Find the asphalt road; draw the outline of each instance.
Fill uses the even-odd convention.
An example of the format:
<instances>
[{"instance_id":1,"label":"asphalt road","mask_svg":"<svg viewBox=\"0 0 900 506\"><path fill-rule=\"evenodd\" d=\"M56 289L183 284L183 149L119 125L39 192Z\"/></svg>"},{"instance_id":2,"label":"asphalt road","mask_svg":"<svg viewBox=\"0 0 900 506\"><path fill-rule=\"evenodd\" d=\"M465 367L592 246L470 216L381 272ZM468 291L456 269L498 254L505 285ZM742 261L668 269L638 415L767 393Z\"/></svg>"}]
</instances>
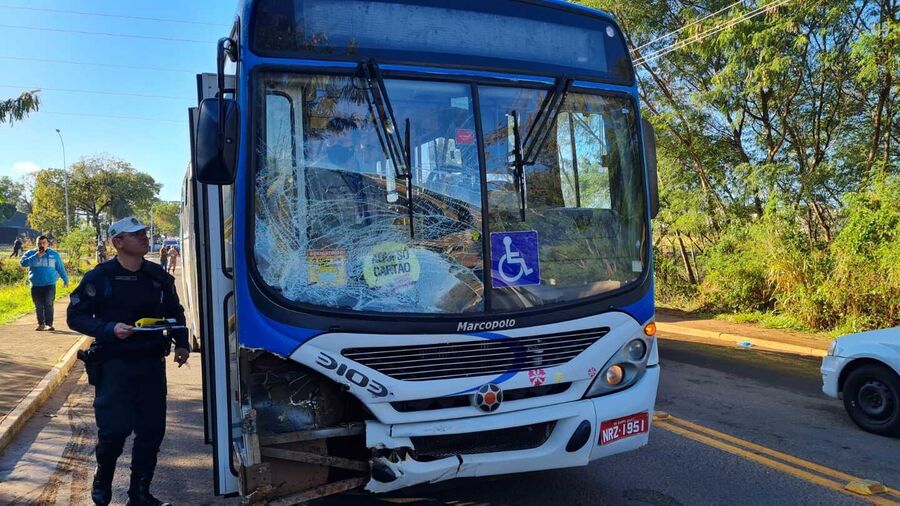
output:
<instances>
[{"instance_id":1,"label":"asphalt road","mask_svg":"<svg viewBox=\"0 0 900 506\"><path fill-rule=\"evenodd\" d=\"M828 399L819 391L818 362L746 350L736 350L663 340L661 344L663 375L656 407L684 420L851 475L878 480L890 486L900 486L900 441L863 433L849 421L839 401ZM655 424L649 445L644 449L579 468L486 479L469 479L413 489L393 496L344 495L316 502L321 505L409 503L436 504L546 505L593 504L673 505L678 504L864 504L868 502L826 487L696 439L677 425ZM80 369L75 369L67 382L30 423L14 444L0 458L0 504L88 504L95 432L91 405L93 393ZM190 368L169 367L169 426L153 491L158 497L180 504L236 504L237 500L212 497L211 452L203 443L199 357L194 356ZM130 448L126 448L116 479L116 504L125 503ZM882 500L900 502L900 498L882 496Z\"/></svg>"}]
</instances>

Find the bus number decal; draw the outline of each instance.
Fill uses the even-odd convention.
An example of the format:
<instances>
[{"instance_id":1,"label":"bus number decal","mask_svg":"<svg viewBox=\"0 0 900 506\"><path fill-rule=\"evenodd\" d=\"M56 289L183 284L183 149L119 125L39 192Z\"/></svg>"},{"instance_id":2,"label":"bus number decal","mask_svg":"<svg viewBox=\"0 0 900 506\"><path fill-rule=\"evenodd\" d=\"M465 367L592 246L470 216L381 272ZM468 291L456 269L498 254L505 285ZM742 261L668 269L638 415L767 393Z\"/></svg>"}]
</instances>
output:
<instances>
[{"instance_id":1,"label":"bus number decal","mask_svg":"<svg viewBox=\"0 0 900 506\"><path fill-rule=\"evenodd\" d=\"M354 369L349 368L324 352L320 352L318 357L316 363L326 369L334 371L338 376L346 378L350 382L359 387L364 388L376 397L384 397L388 395L388 389L382 384L374 380L369 379L365 374Z\"/></svg>"}]
</instances>

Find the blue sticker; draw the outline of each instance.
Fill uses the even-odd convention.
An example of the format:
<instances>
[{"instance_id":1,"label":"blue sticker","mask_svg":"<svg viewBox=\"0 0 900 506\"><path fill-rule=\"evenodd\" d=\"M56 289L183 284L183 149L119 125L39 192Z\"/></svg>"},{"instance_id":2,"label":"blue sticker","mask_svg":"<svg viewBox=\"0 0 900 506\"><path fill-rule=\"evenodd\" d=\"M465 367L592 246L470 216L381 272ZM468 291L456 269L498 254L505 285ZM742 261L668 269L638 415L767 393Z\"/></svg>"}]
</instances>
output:
<instances>
[{"instance_id":1,"label":"blue sticker","mask_svg":"<svg viewBox=\"0 0 900 506\"><path fill-rule=\"evenodd\" d=\"M507 287L537 285L541 283L539 259L539 245L537 231L524 231L520 232L491 232L492 275L493 287Z\"/></svg>"}]
</instances>

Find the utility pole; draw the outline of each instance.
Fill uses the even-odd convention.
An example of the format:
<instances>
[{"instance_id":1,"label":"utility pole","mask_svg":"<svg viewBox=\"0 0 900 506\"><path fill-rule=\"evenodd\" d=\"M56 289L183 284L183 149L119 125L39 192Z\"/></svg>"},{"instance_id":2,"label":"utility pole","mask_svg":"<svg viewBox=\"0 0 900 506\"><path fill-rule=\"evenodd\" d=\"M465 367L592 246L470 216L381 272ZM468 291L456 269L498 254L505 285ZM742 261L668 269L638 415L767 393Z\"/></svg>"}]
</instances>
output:
<instances>
[{"instance_id":1,"label":"utility pole","mask_svg":"<svg viewBox=\"0 0 900 506\"><path fill-rule=\"evenodd\" d=\"M61 134L60 129L57 128L56 131L59 137L62 146L63 158L64 187L65 197L65 209L66 225L66 229L67 235L70 231L70 221L69 206L68 189L68 173L66 161L65 150L65 146Z\"/></svg>"},{"instance_id":2,"label":"utility pole","mask_svg":"<svg viewBox=\"0 0 900 506\"><path fill-rule=\"evenodd\" d=\"M155 203L151 203L150 218L150 237L151 251L154 243L154 211Z\"/></svg>"}]
</instances>

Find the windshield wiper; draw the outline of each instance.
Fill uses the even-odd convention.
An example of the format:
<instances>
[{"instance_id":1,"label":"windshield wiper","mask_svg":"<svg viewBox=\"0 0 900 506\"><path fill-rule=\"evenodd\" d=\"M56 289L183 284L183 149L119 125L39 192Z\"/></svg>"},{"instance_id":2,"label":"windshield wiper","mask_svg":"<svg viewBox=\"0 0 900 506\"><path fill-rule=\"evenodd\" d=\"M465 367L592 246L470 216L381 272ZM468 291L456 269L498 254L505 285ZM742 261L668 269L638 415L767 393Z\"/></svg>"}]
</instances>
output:
<instances>
[{"instance_id":1,"label":"windshield wiper","mask_svg":"<svg viewBox=\"0 0 900 506\"><path fill-rule=\"evenodd\" d=\"M558 78L552 92L546 96L526 137L522 141L519 129L519 117L517 111L512 111L513 121L514 151L514 175L519 193L520 213L520 220L525 222L525 211L527 207L527 194L526 189L525 166L531 166L535 165L538 154L547 140L550 131L565 101L572 83L571 79L565 78Z\"/></svg>"},{"instance_id":2,"label":"windshield wiper","mask_svg":"<svg viewBox=\"0 0 900 506\"><path fill-rule=\"evenodd\" d=\"M406 180L406 201L409 219L410 236L414 239L413 202L413 184L410 141L410 121L408 117L405 122L405 131L402 139L397 131L396 122L386 87L378 66L373 60L367 63L360 63L360 69L366 80L366 87L370 110L377 126L378 137L383 149L389 157L394 167L396 178Z\"/></svg>"},{"instance_id":3,"label":"windshield wiper","mask_svg":"<svg viewBox=\"0 0 900 506\"><path fill-rule=\"evenodd\" d=\"M520 217L521 221L525 221L525 211L527 207L524 171L524 162L522 152L522 144L519 126L519 116L517 112L512 110L514 146L514 176L517 189L519 195L520 211Z\"/></svg>"}]
</instances>

